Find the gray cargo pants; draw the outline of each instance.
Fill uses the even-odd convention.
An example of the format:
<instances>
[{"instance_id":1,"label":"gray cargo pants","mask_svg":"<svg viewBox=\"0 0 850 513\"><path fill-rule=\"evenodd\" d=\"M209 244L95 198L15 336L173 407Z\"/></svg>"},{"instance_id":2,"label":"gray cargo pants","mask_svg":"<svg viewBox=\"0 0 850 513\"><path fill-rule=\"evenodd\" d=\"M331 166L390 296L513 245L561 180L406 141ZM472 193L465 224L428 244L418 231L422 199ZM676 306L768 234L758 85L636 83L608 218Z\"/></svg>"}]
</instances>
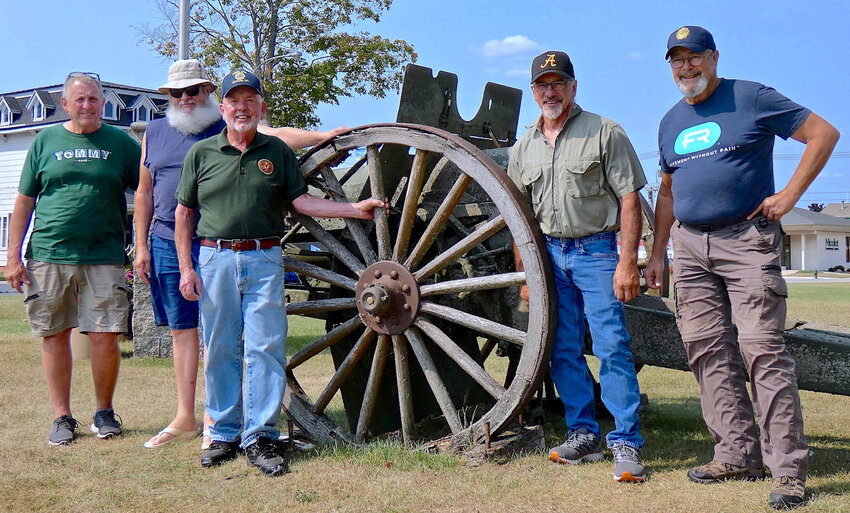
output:
<instances>
[{"instance_id":1,"label":"gray cargo pants","mask_svg":"<svg viewBox=\"0 0 850 513\"><path fill-rule=\"evenodd\" d=\"M787 286L781 275L779 259L783 235L780 224L760 216L750 221L744 221L720 228L675 223L671 231L674 253L674 289L677 321L689 359L689 364L700 386L703 417L716 442L714 459L737 466L754 467L766 464L775 476L806 478L808 443L804 436L800 402L795 373L795 362L786 350L783 336L786 313ZM752 402L748 395L746 385L747 373L752 379ZM761 431L761 444L754 418L753 404ZM732 327L733 318L738 330L737 342ZM739 352L743 358L744 368L740 366Z\"/></svg>"}]
</instances>

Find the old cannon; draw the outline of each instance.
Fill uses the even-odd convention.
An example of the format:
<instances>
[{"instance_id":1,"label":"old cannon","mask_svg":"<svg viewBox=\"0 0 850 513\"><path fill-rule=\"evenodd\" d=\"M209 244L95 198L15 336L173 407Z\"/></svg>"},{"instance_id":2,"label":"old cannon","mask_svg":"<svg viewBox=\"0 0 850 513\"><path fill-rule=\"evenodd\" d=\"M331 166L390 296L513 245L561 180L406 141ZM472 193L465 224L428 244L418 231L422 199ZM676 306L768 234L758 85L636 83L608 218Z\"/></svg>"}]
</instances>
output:
<instances>
[{"instance_id":1,"label":"old cannon","mask_svg":"<svg viewBox=\"0 0 850 513\"><path fill-rule=\"evenodd\" d=\"M361 126L315 147L300 159L301 171L316 193L346 201L370 196L391 198L391 215L379 212L373 223L354 220L321 222L296 214L285 238L285 268L299 276L298 283L290 285L289 315L323 318L326 333L301 348L288 360L285 405L290 417L309 435L320 440L362 441L373 435L400 431L405 441L451 435L456 442L480 440L487 433L496 434L520 415L547 371L555 319L553 282L544 241L531 209L504 171L508 147L515 141L521 91L488 83L479 113L469 123L459 117L454 99L457 77L441 71L434 79L430 69L411 65L407 69L398 120L418 122ZM527 283L531 296L528 312L519 312L518 285ZM514 272L512 241L516 243L525 265L524 272ZM320 377L314 370L320 361L327 367ZM343 407L330 405L339 391Z\"/></svg>"}]
</instances>

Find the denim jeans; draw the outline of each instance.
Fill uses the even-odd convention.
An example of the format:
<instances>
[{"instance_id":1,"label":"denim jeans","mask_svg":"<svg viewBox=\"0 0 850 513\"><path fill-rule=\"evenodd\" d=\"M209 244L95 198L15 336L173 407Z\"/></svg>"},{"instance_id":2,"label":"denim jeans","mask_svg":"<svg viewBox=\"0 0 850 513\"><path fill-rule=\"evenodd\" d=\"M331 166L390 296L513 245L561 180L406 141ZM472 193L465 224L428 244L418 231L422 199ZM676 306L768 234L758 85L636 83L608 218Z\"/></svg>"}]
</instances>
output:
<instances>
[{"instance_id":1,"label":"denim jeans","mask_svg":"<svg viewBox=\"0 0 850 513\"><path fill-rule=\"evenodd\" d=\"M599 379L602 391L602 400L615 419L615 429L606 436L607 443L622 442L637 448L642 448L643 440L640 434L638 412L640 392L630 346L630 336L626 330L623 304L614 296L613 277L619 258L616 248L616 235L612 232L605 232L575 239L563 239L546 236L547 245L553 264L559 304L558 325L551 363L551 374L565 408L565 421L571 432L583 428L601 437L599 426L595 418L595 404L592 377L584 355L585 309L593 341L593 351L600 361Z\"/></svg>"},{"instance_id":2,"label":"denim jeans","mask_svg":"<svg viewBox=\"0 0 850 513\"><path fill-rule=\"evenodd\" d=\"M175 242L152 234L150 238L151 269L150 274L150 288L156 326L168 326L172 330L180 330L197 328L199 320L198 303L184 298L179 290L180 274ZM193 264L197 269L197 261L200 244L198 238L192 241L191 252Z\"/></svg>"},{"instance_id":3,"label":"denim jeans","mask_svg":"<svg viewBox=\"0 0 850 513\"><path fill-rule=\"evenodd\" d=\"M200 314L205 351L206 408L215 423L210 428L211 440L231 442L241 435L241 447L247 447L260 436L276 439L280 434L277 428L285 384L285 344L287 327L284 292L284 272L281 249L238 251L201 246L198 273L202 283ZM243 385L243 361L245 372Z\"/></svg>"}]
</instances>

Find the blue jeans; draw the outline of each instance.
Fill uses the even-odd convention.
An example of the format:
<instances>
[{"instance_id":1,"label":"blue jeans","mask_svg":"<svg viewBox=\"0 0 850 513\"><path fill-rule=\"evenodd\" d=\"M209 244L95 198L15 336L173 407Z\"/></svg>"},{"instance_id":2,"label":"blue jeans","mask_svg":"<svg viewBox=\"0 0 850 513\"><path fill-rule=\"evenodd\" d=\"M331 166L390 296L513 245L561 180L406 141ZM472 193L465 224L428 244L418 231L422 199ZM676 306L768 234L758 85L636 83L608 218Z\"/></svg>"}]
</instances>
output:
<instances>
[{"instance_id":1,"label":"blue jeans","mask_svg":"<svg viewBox=\"0 0 850 513\"><path fill-rule=\"evenodd\" d=\"M168 326L172 330L180 330L197 328L199 320L198 303L184 298L179 290L180 274L175 242L152 234L150 238L151 268L150 277L151 296L156 326ZM200 244L198 238L192 242L191 253L194 267L197 267L197 261Z\"/></svg>"},{"instance_id":2,"label":"blue jeans","mask_svg":"<svg viewBox=\"0 0 850 513\"><path fill-rule=\"evenodd\" d=\"M198 273L202 283L200 314L205 352L206 409L214 421L210 431L212 441L232 442L241 435L241 448L248 446L261 436L275 439L279 437L278 424L285 384L285 344L287 327L284 292L284 271L281 251L278 247L266 250L236 251L201 246ZM243 386L243 361L245 373Z\"/></svg>"},{"instance_id":3,"label":"blue jeans","mask_svg":"<svg viewBox=\"0 0 850 513\"><path fill-rule=\"evenodd\" d=\"M639 387L630 347L630 337L625 327L624 306L614 295L613 276L619 259L616 247L616 235L612 232L605 232L575 239L563 239L546 236L547 246L553 263L559 303L559 316L555 345L551 361L551 374L565 408L565 421L571 432L583 428L601 437L599 426L595 418L595 405L592 377L584 355L585 309L593 341L593 351L600 361L599 375L603 402L615 419L615 429L606 436L609 447L614 442L623 442L638 449L642 447L643 439L639 432L638 408L640 397Z\"/></svg>"}]
</instances>

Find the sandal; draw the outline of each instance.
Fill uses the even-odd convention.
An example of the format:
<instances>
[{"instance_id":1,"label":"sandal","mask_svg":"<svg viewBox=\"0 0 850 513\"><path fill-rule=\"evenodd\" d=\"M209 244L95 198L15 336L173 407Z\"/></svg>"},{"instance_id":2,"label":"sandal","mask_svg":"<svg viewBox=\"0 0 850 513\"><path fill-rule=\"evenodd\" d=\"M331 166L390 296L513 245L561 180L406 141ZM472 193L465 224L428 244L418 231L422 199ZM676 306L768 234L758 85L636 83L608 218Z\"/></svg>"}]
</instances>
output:
<instances>
[{"instance_id":1,"label":"sandal","mask_svg":"<svg viewBox=\"0 0 850 513\"><path fill-rule=\"evenodd\" d=\"M150 449L160 447L176 440L196 437L198 433L198 429L192 430L184 430L172 427L166 427L148 441L144 443L144 447ZM164 433L172 436L163 442L155 443Z\"/></svg>"},{"instance_id":2,"label":"sandal","mask_svg":"<svg viewBox=\"0 0 850 513\"><path fill-rule=\"evenodd\" d=\"M210 446L212 442L211 440L210 433L209 429L204 429L202 435L201 451L206 451Z\"/></svg>"}]
</instances>

